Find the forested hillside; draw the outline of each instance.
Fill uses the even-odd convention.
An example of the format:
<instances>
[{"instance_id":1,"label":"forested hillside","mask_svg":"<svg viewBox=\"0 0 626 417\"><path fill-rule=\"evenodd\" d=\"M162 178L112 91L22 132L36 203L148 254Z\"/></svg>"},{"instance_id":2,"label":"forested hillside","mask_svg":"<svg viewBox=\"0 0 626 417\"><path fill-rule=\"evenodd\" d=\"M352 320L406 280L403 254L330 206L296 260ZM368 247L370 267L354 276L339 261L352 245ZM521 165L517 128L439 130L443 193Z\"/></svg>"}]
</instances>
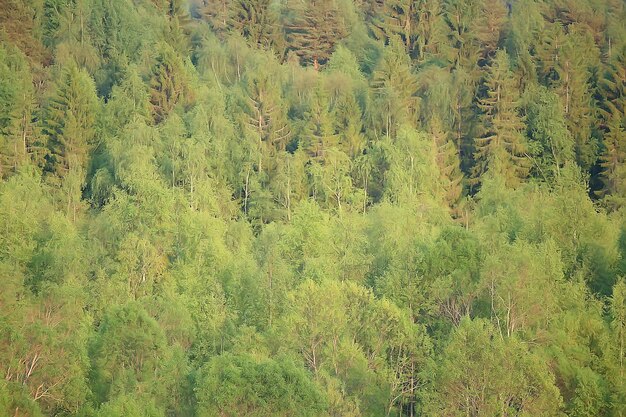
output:
<instances>
[{"instance_id":1,"label":"forested hillside","mask_svg":"<svg viewBox=\"0 0 626 417\"><path fill-rule=\"evenodd\" d=\"M0 0L0 417L162 417L601 416L626 417L626 5L619 0Z\"/></svg>"}]
</instances>

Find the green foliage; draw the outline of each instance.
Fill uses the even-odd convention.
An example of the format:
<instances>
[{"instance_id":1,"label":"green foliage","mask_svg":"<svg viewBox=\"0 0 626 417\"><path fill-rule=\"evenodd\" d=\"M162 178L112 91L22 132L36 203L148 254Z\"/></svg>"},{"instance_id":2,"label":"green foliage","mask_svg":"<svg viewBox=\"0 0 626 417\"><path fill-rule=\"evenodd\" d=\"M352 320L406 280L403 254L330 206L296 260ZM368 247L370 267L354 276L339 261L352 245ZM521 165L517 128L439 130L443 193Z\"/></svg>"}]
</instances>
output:
<instances>
[{"instance_id":1,"label":"green foliage","mask_svg":"<svg viewBox=\"0 0 626 417\"><path fill-rule=\"evenodd\" d=\"M5 0L0 6L0 415L117 417L270 416L623 416L626 412L625 356L626 192L625 116L626 8L616 0L389 0Z\"/></svg>"},{"instance_id":2,"label":"green foliage","mask_svg":"<svg viewBox=\"0 0 626 417\"><path fill-rule=\"evenodd\" d=\"M322 416L326 405L324 397L307 372L286 358L279 360L256 360L248 356L236 356L228 354L215 357L201 369L196 394L198 401L198 410L199 415L250 416L287 416L296 414L304 416Z\"/></svg>"},{"instance_id":3,"label":"green foliage","mask_svg":"<svg viewBox=\"0 0 626 417\"><path fill-rule=\"evenodd\" d=\"M453 333L450 341L443 352L443 360L436 371L435 382L437 389L433 398L428 398L427 414L436 415L483 415L515 413L519 415L560 415L559 409L562 402L555 380L547 365L540 356L527 351L527 345L514 338L501 338L495 331L491 324L484 320L474 320L464 319Z\"/></svg>"}]
</instances>

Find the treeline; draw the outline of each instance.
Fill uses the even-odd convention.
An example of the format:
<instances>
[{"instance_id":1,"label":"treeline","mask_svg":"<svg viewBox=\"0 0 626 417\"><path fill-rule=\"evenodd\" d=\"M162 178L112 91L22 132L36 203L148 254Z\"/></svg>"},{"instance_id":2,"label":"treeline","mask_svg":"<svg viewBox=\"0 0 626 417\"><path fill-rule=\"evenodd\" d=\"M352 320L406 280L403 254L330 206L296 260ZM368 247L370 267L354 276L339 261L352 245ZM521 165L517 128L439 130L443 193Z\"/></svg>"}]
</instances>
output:
<instances>
[{"instance_id":1,"label":"treeline","mask_svg":"<svg viewBox=\"0 0 626 417\"><path fill-rule=\"evenodd\" d=\"M626 416L626 108L626 9L619 0L282 0L0 0L0 416L166 417L173 416Z\"/></svg>"}]
</instances>

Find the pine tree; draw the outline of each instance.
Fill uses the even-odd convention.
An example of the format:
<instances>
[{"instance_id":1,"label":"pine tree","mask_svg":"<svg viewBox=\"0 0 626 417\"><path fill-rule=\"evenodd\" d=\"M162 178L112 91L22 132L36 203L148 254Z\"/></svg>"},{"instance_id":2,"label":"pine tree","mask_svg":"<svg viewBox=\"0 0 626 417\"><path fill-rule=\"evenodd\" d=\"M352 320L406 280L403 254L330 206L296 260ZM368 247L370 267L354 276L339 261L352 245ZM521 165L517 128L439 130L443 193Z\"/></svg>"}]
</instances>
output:
<instances>
[{"instance_id":1,"label":"pine tree","mask_svg":"<svg viewBox=\"0 0 626 417\"><path fill-rule=\"evenodd\" d=\"M619 207L626 203L626 132L623 121L618 116L614 116L606 123L606 129L603 140L604 150L600 158L600 165L602 168L601 178L604 185L603 192L606 195L608 204L614 207Z\"/></svg>"},{"instance_id":2,"label":"pine tree","mask_svg":"<svg viewBox=\"0 0 626 417\"><path fill-rule=\"evenodd\" d=\"M264 163L262 159L266 159L277 151L284 150L291 136L291 131L287 121L285 104L280 93L280 85L276 82L276 78L271 76L267 68L262 68L263 64L258 67L247 72L244 87L246 96L244 106L246 119L244 123L247 130L253 134L258 141L259 151L259 158L257 169L260 172L268 168L269 160Z\"/></svg>"},{"instance_id":3,"label":"pine tree","mask_svg":"<svg viewBox=\"0 0 626 417\"><path fill-rule=\"evenodd\" d=\"M292 50L297 54L303 64L312 64L315 69L326 62L332 53L336 43L349 34L345 20L334 0L309 0L300 2L293 0L288 3L288 13L286 26L287 51Z\"/></svg>"},{"instance_id":4,"label":"pine tree","mask_svg":"<svg viewBox=\"0 0 626 417\"><path fill-rule=\"evenodd\" d=\"M477 25L477 38L481 45L481 54L483 58L491 58L498 47L504 25L506 21L507 9L504 0L483 0L481 7L481 23Z\"/></svg>"},{"instance_id":5,"label":"pine tree","mask_svg":"<svg viewBox=\"0 0 626 417\"><path fill-rule=\"evenodd\" d=\"M430 133L432 137L436 151L436 164L439 169L440 181L443 186L444 199L447 204L454 213L462 194L463 188L462 182L463 178L463 174L460 169L460 161L456 146L448 134L443 131L441 123L436 116L430 121Z\"/></svg>"},{"instance_id":6,"label":"pine tree","mask_svg":"<svg viewBox=\"0 0 626 417\"><path fill-rule=\"evenodd\" d=\"M200 8L200 13L205 21L207 21L211 29L222 39L224 38L231 24L231 2L228 0L203 0L203 3Z\"/></svg>"},{"instance_id":7,"label":"pine tree","mask_svg":"<svg viewBox=\"0 0 626 417\"><path fill-rule=\"evenodd\" d=\"M474 26L480 22L482 1L462 0L446 0L444 3L444 10L443 14L448 28L448 43L450 47L449 55L446 57L452 66L456 68L463 67L468 73L475 74L476 68L480 54L480 45L477 38L478 32Z\"/></svg>"},{"instance_id":8,"label":"pine tree","mask_svg":"<svg viewBox=\"0 0 626 417\"><path fill-rule=\"evenodd\" d=\"M399 125L405 123L415 126L418 101L416 96L417 88L417 79L412 71L409 57L406 53L400 40L396 38L390 40L390 44L384 51L383 56L375 70L371 84L374 91L375 107L374 118L380 118L378 121L380 130L387 135L394 135Z\"/></svg>"},{"instance_id":9,"label":"pine tree","mask_svg":"<svg viewBox=\"0 0 626 417\"><path fill-rule=\"evenodd\" d=\"M230 3L230 12L232 25L233 29L237 31L253 45L262 48L268 49L273 47L278 52L282 52L281 50L283 41L279 23L279 15L271 0L237 0Z\"/></svg>"},{"instance_id":10,"label":"pine tree","mask_svg":"<svg viewBox=\"0 0 626 417\"><path fill-rule=\"evenodd\" d=\"M34 151L35 133L35 127L33 121L33 115L35 108L35 93L32 82L33 78L26 58L17 48L11 47L4 48L0 42L0 178L5 177L27 161Z\"/></svg>"},{"instance_id":11,"label":"pine tree","mask_svg":"<svg viewBox=\"0 0 626 417\"><path fill-rule=\"evenodd\" d=\"M187 87L184 75L184 70L182 62L173 49L167 45L162 45L151 71L150 88L150 100L152 107L153 119L157 124L163 121L179 102L183 102Z\"/></svg>"},{"instance_id":12,"label":"pine tree","mask_svg":"<svg viewBox=\"0 0 626 417\"><path fill-rule=\"evenodd\" d=\"M418 16L417 20L415 48L419 61L424 61L430 58L435 58L446 54L446 44L447 26L443 14L443 6L441 0L422 0L418 6L416 12Z\"/></svg>"},{"instance_id":13,"label":"pine tree","mask_svg":"<svg viewBox=\"0 0 626 417\"><path fill-rule=\"evenodd\" d=\"M81 170L86 168L88 154L93 142L95 131L94 127L98 106L98 101L95 91L95 85L93 80L85 71L78 68L76 64L69 64L62 69L58 77L53 95L47 105L44 131L48 134L50 154L47 158L48 162L47 170L61 178L74 168Z\"/></svg>"},{"instance_id":14,"label":"pine tree","mask_svg":"<svg viewBox=\"0 0 626 417\"><path fill-rule=\"evenodd\" d=\"M485 76L484 85L486 89L485 96L479 99L479 107L483 112L480 120L484 134L475 140L475 164L473 172L474 182L480 182L480 176L490 169L496 166L493 162L498 161L497 165L507 184L513 186L517 185L528 173L529 165L526 155L527 147L523 133L525 126L523 121L518 112L518 103L519 95L513 75L509 68L509 61L506 52L499 50Z\"/></svg>"},{"instance_id":15,"label":"pine tree","mask_svg":"<svg viewBox=\"0 0 626 417\"><path fill-rule=\"evenodd\" d=\"M384 1L377 9L371 23L372 30L378 39L382 39L386 41L390 38L395 37L399 37L405 46L405 52L409 54L413 53L416 38L418 2L411 0L393 0L389 1Z\"/></svg>"}]
</instances>

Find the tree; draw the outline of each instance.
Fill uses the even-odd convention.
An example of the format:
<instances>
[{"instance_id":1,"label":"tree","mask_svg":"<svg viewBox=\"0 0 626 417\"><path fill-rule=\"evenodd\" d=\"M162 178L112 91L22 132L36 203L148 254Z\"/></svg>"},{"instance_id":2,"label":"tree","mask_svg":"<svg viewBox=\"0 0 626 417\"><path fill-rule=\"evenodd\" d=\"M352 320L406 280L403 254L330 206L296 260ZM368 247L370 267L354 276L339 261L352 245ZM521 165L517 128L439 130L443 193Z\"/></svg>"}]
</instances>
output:
<instances>
[{"instance_id":1,"label":"tree","mask_svg":"<svg viewBox=\"0 0 626 417\"><path fill-rule=\"evenodd\" d=\"M277 9L271 0L239 0L231 3L232 27L237 31L253 45L261 48L268 49L272 48L278 53L282 53L283 42L282 33L280 30L279 14Z\"/></svg>"},{"instance_id":2,"label":"tree","mask_svg":"<svg viewBox=\"0 0 626 417\"><path fill-rule=\"evenodd\" d=\"M6 48L0 43L0 156L0 176L5 177L11 172L15 171L29 160L31 155L36 152L35 146L36 130L33 122L35 106L35 93L32 82L32 75L25 57L18 49L10 47Z\"/></svg>"},{"instance_id":3,"label":"tree","mask_svg":"<svg viewBox=\"0 0 626 417\"><path fill-rule=\"evenodd\" d=\"M438 197L442 196L439 171L436 161L436 146L427 134L408 128L402 128L398 133L394 143L386 143L386 151L388 152L389 170L386 174L386 186L387 196L393 201L399 202L420 201L426 202L437 201L443 203L444 199Z\"/></svg>"},{"instance_id":4,"label":"tree","mask_svg":"<svg viewBox=\"0 0 626 417\"><path fill-rule=\"evenodd\" d=\"M474 154L475 166L473 171L474 181L479 182L480 176L490 169L497 169L499 174L503 176L507 184L513 186L517 185L528 174L527 146L523 132L525 127L523 120L518 113L519 95L515 85L515 81L509 69L509 62L506 52L499 51L485 76L485 96L479 99L479 106L483 112L481 116L483 135L475 140L475 146L476 150Z\"/></svg>"},{"instance_id":5,"label":"tree","mask_svg":"<svg viewBox=\"0 0 626 417\"><path fill-rule=\"evenodd\" d=\"M548 26L544 38L544 42L538 49L538 54L541 58L543 66L541 70L548 83L554 87L561 98L562 104L570 132L574 140L577 163L586 171L594 164L597 157L597 147L591 136L593 115L592 110L592 94L590 82L592 68L599 60L599 52L591 36L586 29L578 25L569 25L567 34L563 28L558 22Z\"/></svg>"},{"instance_id":6,"label":"tree","mask_svg":"<svg viewBox=\"0 0 626 417\"><path fill-rule=\"evenodd\" d=\"M626 96L626 48L615 54L607 64L607 68L600 81L600 89L603 98L601 105L603 140L603 151L600 157L600 165L602 169L601 178L604 186L599 195L605 195L609 204L615 207L621 206L624 191L621 186L624 173L622 163L626 155L624 126L626 122L626 108L623 101Z\"/></svg>"},{"instance_id":7,"label":"tree","mask_svg":"<svg viewBox=\"0 0 626 417\"><path fill-rule=\"evenodd\" d=\"M331 148L335 148L339 140L335 130L335 125L328 94L320 85L314 92L308 104L308 107L304 114L306 122L298 146L302 149L307 152L310 157L320 161L324 160L326 152Z\"/></svg>"},{"instance_id":8,"label":"tree","mask_svg":"<svg viewBox=\"0 0 626 417\"><path fill-rule=\"evenodd\" d=\"M614 413L618 414L624 411L624 400L626 397L626 385L624 382L626 363L626 285L621 277L613 287L613 293L609 300L609 304L611 336L610 351L607 356L608 364L607 368L611 370L607 374L608 381L612 384L611 395L611 407Z\"/></svg>"},{"instance_id":9,"label":"tree","mask_svg":"<svg viewBox=\"0 0 626 417\"><path fill-rule=\"evenodd\" d=\"M176 366L181 364L171 363L172 353L168 346L163 331L155 320L136 302L131 302L125 305L111 307L104 317L94 341L92 357L93 368L91 379L98 403L113 401L120 396L142 394L149 395L157 404L164 405L168 394L181 381L171 378Z\"/></svg>"},{"instance_id":10,"label":"tree","mask_svg":"<svg viewBox=\"0 0 626 417\"><path fill-rule=\"evenodd\" d=\"M430 124L430 133L432 137L436 151L436 163L439 170L439 180L443 188L444 199L454 214L456 206L460 199L463 191L463 174L460 170L460 161L457 149L449 135L445 134L438 118L434 117Z\"/></svg>"},{"instance_id":11,"label":"tree","mask_svg":"<svg viewBox=\"0 0 626 417\"><path fill-rule=\"evenodd\" d=\"M230 2L227 0L201 0L200 13L205 20L207 21L212 30L222 38L225 36L231 22L231 10L229 6Z\"/></svg>"},{"instance_id":12,"label":"tree","mask_svg":"<svg viewBox=\"0 0 626 417\"><path fill-rule=\"evenodd\" d=\"M501 338L497 335L489 322L480 319L474 320L464 318L451 336L442 353L440 365L435 372L436 389L433 396L427 396L427 415L477 415L519 413L526 414L559 415L561 411L562 401L553 376L550 371L547 364L539 355L528 352L526 346L515 338Z\"/></svg>"},{"instance_id":13,"label":"tree","mask_svg":"<svg viewBox=\"0 0 626 417\"><path fill-rule=\"evenodd\" d=\"M272 170L270 159L276 152L284 150L291 136L291 132L286 115L286 106L280 91L280 87L273 76L269 76L269 71L261 63L253 70L248 70L245 77L245 96L243 104L247 118L243 121L246 130L254 136L257 142L259 159L256 168L259 173Z\"/></svg>"},{"instance_id":14,"label":"tree","mask_svg":"<svg viewBox=\"0 0 626 417\"><path fill-rule=\"evenodd\" d=\"M620 378L623 378L626 370L626 285L623 279L621 279L613 286L613 294L610 300L611 325L616 341L617 355L617 359L619 366L619 372Z\"/></svg>"},{"instance_id":15,"label":"tree","mask_svg":"<svg viewBox=\"0 0 626 417\"><path fill-rule=\"evenodd\" d=\"M497 51L504 26L507 19L507 6L504 0L486 0L482 2L480 13L482 24L477 26L477 38L481 46L481 54L485 60L490 60Z\"/></svg>"},{"instance_id":16,"label":"tree","mask_svg":"<svg viewBox=\"0 0 626 417\"><path fill-rule=\"evenodd\" d=\"M238 356L226 354L214 358L202 367L196 391L199 412L208 415L238 416L242 415L253 416L266 416L270 415L285 416L293 415L312 416L325 415L326 403L322 393L307 373L286 358L277 361L268 359L256 360L248 355Z\"/></svg>"},{"instance_id":17,"label":"tree","mask_svg":"<svg viewBox=\"0 0 626 417\"><path fill-rule=\"evenodd\" d=\"M50 153L47 158L47 171L62 179L73 167L82 170L86 169L89 151L94 144L95 132L94 126L99 105L93 80L85 71L70 63L60 70L54 88L53 94L47 104L47 116L44 131L48 136Z\"/></svg>"},{"instance_id":18,"label":"tree","mask_svg":"<svg viewBox=\"0 0 626 417\"><path fill-rule=\"evenodd\" d=\"M523 99L527 128L527 134L529 141L529 155L533 161L530 170L531 176L549 181L555 176L559 176L562 168L566 163L574 161L574 144L573 139L568 129L565 115L558 96L544 87L534 87L528 89Z\"/></svg>"},{"instance_id":19,"label":"tree","mask_svg":"<svg viewBox=\"0 0 626 417\"><path fill-rule=\"evenodd\" d=\"M405 46L405 51L408 55L413 53L416 36L416 31L418 16L418 9L420 5L416 2L408 0L394 0L390 1L382 2L373 19L371 25L376 36L385 40L394 37L400 37Z\"/></svg>"},{"instance_id":20,"label":"tree","mask_svg":"<svg viewBox=\"0 0 626 417\"><path fill-rule=\"evenodd\" d=\"M181 60L174 50L168 45L161 45L160 50L157 55L151 71L150 86L150 100L154 122L157 124L166 119L169 114L178 103L185 103L187 92L187 87L183 65Z\"/></svg>"},{"instance_id":21,"label":"tree","mask_svg":"<svg viewBox=\"0 0 626 417\"><path fill-rule=\"evenodd\" d=\"M447 54L446 45L447 26L442 12L443 2L439 0L423 0L417 8L418 18L418 22L416 30L417 38L414 46L417 50L418 60L423 62L429 59L436 59Z\"/></svg>"},{"instance_id":22,"label":"tree","mask_svg":"<svg viewBox=\"0 0 626 417\"><path fill-rule=\"evenodd\" d=\"M480 45L477 38L478 33L474 25L480 21L481 6L483 2L463 0L450 0L444 1L443 14L448 29L447 31L448 43L450 47L449 53L445 57L453 68L462 68L469 74L474 75L476 72L480 51Z\"/></svg>"},{"instance_id":23,"label":"tree","mask_svg":"<svg viewBox=\"0 0 626 417\"><path fill-rule=\"evenodd\" d=\"M339 135L339 144L343 151L353 159L362 153L365 147L365 139L363 133L363 122L362 124L363 114L355 96L352 92L347 92L339 97L333 109L335 124L335 130Z\"/></svg>"},{"instance_id":24,"label":"tree","mask_svg":"<svg viewBox=\"0 0 626 417\"><path fill-rule=\"evenodd\" d=\"M626 132L618 116L614 116L608 121L604 141L604 151L600 159L600 165L603 170L601 176L604 186L605 198L608 204L615 207L623 206L626 195L626 190L624 186L626 179L626 171L624 165L626 158Z\"/></svg>"},{"instance_id":25,"label":"tree","mask_svg":"<svg viewBox=\"0 0 626 417\"><path fill-rule=\"evenodd\" d=\"M374 95L374 106L377 110L372 116L377 121L376 128L389 137L395 136L398 128L403 124L414 126L419 102L416 96L417 86L417 80L412 71L409 57L405 52L400 39L392 39L388 47L384 50L382 58L375 70L371 84Z\"/></svg>"},{"instance_id":26,"label":"tree","mask_svg":"<svg viewBox=\"0 0 626 417\"><path fill-rule=\"evenodd\" d=\"M325 63L332 53L336 43L348 34L348 26L336 2L332 0L310 0L302 2L292 0L287 3L286 29L287 51L293 50L298 56L302 64L311 65L317 70L321 64Z\"/></svg>"}]
</instances>

